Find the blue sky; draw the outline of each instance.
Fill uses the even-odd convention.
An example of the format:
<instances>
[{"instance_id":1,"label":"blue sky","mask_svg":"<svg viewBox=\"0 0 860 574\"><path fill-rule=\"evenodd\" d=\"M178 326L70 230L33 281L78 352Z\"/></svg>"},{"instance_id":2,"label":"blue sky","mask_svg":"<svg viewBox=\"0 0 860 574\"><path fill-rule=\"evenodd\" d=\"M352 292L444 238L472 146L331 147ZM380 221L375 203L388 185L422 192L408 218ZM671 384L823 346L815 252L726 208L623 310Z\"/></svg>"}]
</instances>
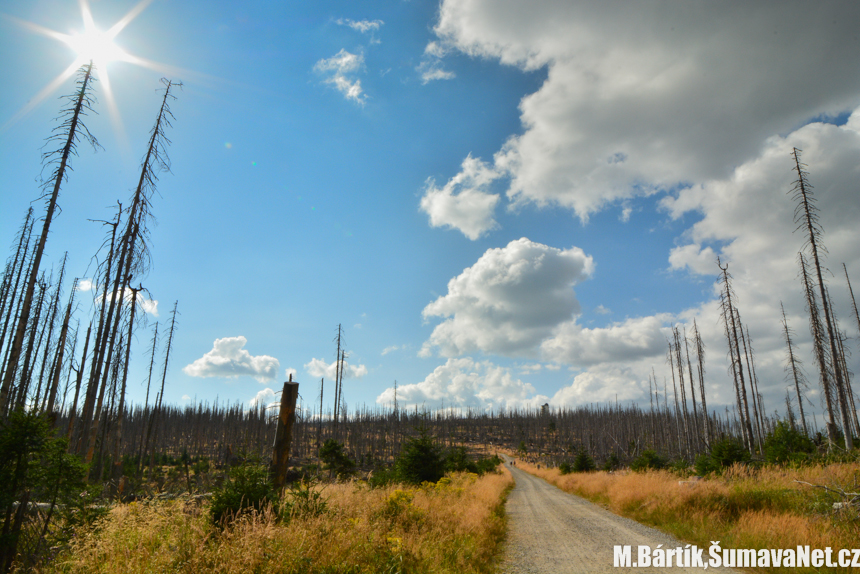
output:
<instances>
[{"instance_id":1,"label":"blue sky","mask_svg":"<svg viewBox=\"0 0 860 574\"><path fill-rule=\"evenodd\" d=\"M308 402L335 357L335 328L342 323L351 366L344 396L351 406L387 404L396 378L402 404L488 408L647 400L648 372L671 376L664 358L669 326L697 322L708 346L708 400L714 406L731 402L725 346L715 309L716 254L730 262L743 316L753 336L767 411L783 410L784 380L778 309L783 300L803 351L809 355L807 330L793 259L803 240L792 232L790 148L803 148L822 211L833 293L843 329L856 336L840 264L860 278L857 186L860 145L860 82L853 67L860 53L850 1L773 8L737 2L714 8L655 3L531 2L477 0L285 3L72 1L0 2L0 47L9 80L0 105L0 164L5 188L0 198L0 238L8 246L38 188L41 148L73 79L37 97L76 57L70 47L33 27L69 34L83 29L82 7L90 8L95 25L105 30L138 6L144 9L114 38L118 46L152 66L114 60L103 67L113 95L97 84L98 106L86 123L105 149L95 153L83 146L59 198L63 211L52 228L46 261L55 264L68 249L71 275L89 279L104 230L87 219L108 219L115 201L128 201L158 104L159 78L183 81L170 131L172 172L162 174L154 207L153 268L143 282L159 305L137 332L130 398L142 401L146 343L154 320L166 321L174 299L181 314L165 400L268 400L292 368ZM86 324L92 293L82 293L77 317ZM812 356L805 358L817 407Z\"/></svg>"}]
</instances>

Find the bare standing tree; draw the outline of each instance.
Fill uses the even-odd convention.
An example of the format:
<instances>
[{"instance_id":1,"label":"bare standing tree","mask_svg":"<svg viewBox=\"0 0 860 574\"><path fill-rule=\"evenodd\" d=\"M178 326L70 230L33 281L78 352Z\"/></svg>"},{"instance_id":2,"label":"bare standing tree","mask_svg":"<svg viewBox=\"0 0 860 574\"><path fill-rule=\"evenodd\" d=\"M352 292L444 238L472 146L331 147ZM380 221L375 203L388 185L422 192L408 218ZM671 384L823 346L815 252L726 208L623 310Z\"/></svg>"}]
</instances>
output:
<instances>
[{"instance_id":1,"label":"bare standing tree","mask_svg":"<svg viewBox=\"0 0 860 574\"><path fill-rule=\"evenodd\" d=\"M4 344L11 317L17 315L11 311L14 308L19 284L27 257L30 239L34 223L33 218L33 208L29 207L24 223L20 229L18 245L13 259L7 267L7 271L4 276L4 294L0 311L0 316L6 316L0 334L0 350L4 349ZM4 360L2 372L5 372L5 364Z\"/></svg>"},{"instance_id":2,"label":"bare standing tree","mask_svg":"<svg viewBox=\"0 0 860 574\"><path fill-rule=\"evenodd\" d=\"M337 347L336 352L336 368L333 415L334 431L336 435L337 433L338 424L339 418L340 390L339 380L340 382L340 371L342 364L341 358L342 346L342 327L339 323L336 338Z\"/></svg>"},{"instance_id":3,"label":"bare standing tree","mask_svg":"<svg viewBox=\"0 0 860 574\"><path fill-rule=\"evenodd\" d=\"M140 284L138 288L131 288L132 294L132 298L130 304L130 315L128 323L122 381L119 393L119 404L116 410L116 418L114 436L114 446L112 459L113 467L111 475L114 479L118 479L122 474L122 460L120 455L125 407L125 400L129 361L130 357L131 341L134 327L135 313L138 302L138 294L145 289Z\"/></svg>"},{"instance_id":4,"label":"bare standing tree","mask_svg":"<svg viewBox=\"0 0 860 574\"><path fill-rule=\"evenodd\" d=\"M55 166L51 173L51 179L45 183L46 211L41 234L35 249L18 323L7 365L16 365L20 357L42 257L52 221L57 208L57 201L61 184L66 178L66 169L71 156L77 154L77 142L82 137L96 149L99 145L96 139L83 124L82 119L88 111L92 111L93 97L91 93L93 65L92 61L79 70L77 83L78 87L77 93L69 97L70 106L63 109L60 116L63 120L49 139L49 143L55 141L64 141L62 147L42 154L46 167ZM5 417L8 411L7 399L14 379L15 369L7 366L0 392L0 415Z\"/></svg>"},{"instance_id":5,"label":"bare standing tree","mask_svg":"<svg viewBox=\"0 0 860 574\"><path fill-rule=\"evenodd\" d=\"M171 321L165 352L160 392L158 393L155 406L153 409L147 433L146 445L144 448L144 455L149 446L151 437L154 444L157 437L158 427L158 421L156 417L160 414L162 407L165 383L166 379L176 326L176 320L178 301L176 301L172 312ZM152 467L155 451L155 446L153 445L150 455L150 467Z\"/></svg>"},{"instance_id":6,"label":"bare standing tree","mask_svg":"<svg viewBox=\"0 0 860 574\"><path fill-rule=\"evenodd\" d=\"M762 452L762 444L763 440L762 435L762 427L760 423L759 412L757 404L757 392L755 384L755 377L752 365L752 347L747 345L748 335L743 334L745 330L741 320L739 312L735 309L738 326L747 367L747 371L750 382L750 393L752 400L752 408L753 406L752 416L753 426L756 443L760 452Z\"/></svg>"},{"instance_id":7,"label":"bare standing tree","mask_svg":"<svg viewBox=\"0 0 860 574\"><path fill-rule=\"evenodd\" d=\"M794 216L794 220L797 225L796 231L801 230L805 233L804 247L809 248L821 301L821 306L824 312L824 324L830 349L831 359L837 357L838 353L830 307L822 272L822 256L827 252L821 241L823 230L819 222L818 211L812 191L812 187L808 181L809 174L805 169L806 165L800 162L800 150L794 148L792 154L795 161L795 170L798 176L790 192L796 204ZM840 409L845 440L845 448L849 451L853 449L853 440L846 409ZM841 367L834 362L833 368L837 390L840 399L844 398L845 393L844 389L845 383Z\"/></svg>"},{"instance_id":8,"label":"bare standing tree","mask_svg":"<svg viewBox=\"0 0 860 574\"><path fill-rule=\"evenodd\" d=\"M806 379L801 367L802 362L794 353L792 344L791 335L792 332L788 325L784 307L781 301L781 308L783 320L783 328L784 336L787 348L787 363L785 368L786 372L791 374L791 379L794 384L802 427L805 435L810 436L803 408L803 395L801 392L801 386L808 389Z\"/></svg>"},{"instance_id":9,"label":"bare standing tree","mask_svg":"<svg viewBox=\"0 0 860 574\"><path fill-rule=\"evenodd\" d=\"M94 373L96 373L99 356L97 350L101 348L101 341L105 332L105 323L106 307L116 244L116 235L120 224L122 213L122 204L117 201L117 213L115 221L102 221L102 223L111 227L110 240L105 242L109 246L103 272L97 272L96 276L103 275L101 282L101 300L97 322L96 334L89 373L89 377L82 410L80 417L75 449L80 454L86 453L88 436L86 430L92 418L98 387ZM83 362L77 378L83 377ZM99 285L95 284L93 291L95 296L99 289Z\"/></svg>"},{"instance_id":10,"label":"bare standing tree","mask_svg":"<svg viewBox=\"0 0 860 574\"><path fill-rule=\"evenodd\" d=\"M699 419L695 391L695 387L693 379L693 373L689 350L689 341L686 335L686 325L683 332L683 338L685 349L689 381L693 411L694 432L694 436L697 448L697 451L701 443Z\"/></svg>"},{"instance_id":11,"label":"bare standing tree","mask_svg":"<svg viewBox=\"0 0 860 574\"><path fill-rule=\"evenodd\" d=\"M704 366L705 356L704 344L699 333L695 319L694 320L694 337L698 366L697 368L702 405L704 437L706 447L710 448L710 431L709 416L706 401L705 385L704 378L705 370Z\"/></svg>"},{"instance_id":12,"label":"bare standing tree","mask_svg":"<svg viewBox=\"0 0 860 574\"><path fill-rule=\"evenodd\" d=\"M151 208L152 197L155 192L159 172L169 171L170 165L166 150L170 142L166 135L166 131L174 117L170 109L170 101L176 97L171 94L171 87L183 84L162 79L162 83L165 87L161 105L156 121L150 133L149 143L141 167L141 174L131 203L124 233L120 242L120 255L116 270L106 324L110 331L110 335L102 339L95 373L91 378L91 384L99 378L101 365L109 365L115 340L119 330L119 310L117 309L111 326L112 316L124 297L132 276L145 274L149 266L149 249L148 245L149 229L148 223L153 219ZM99 422L95 418L91 428L86 461L92 460L94 444ZM105 371L98 396L103 395L108 375ZM98 413L101 406L100 400L95 412Z\"/></svg>"},{"instance_id":13,"label":"bare standing tree","mask_svg":"<svg viewBox=\"0 0 860 574\"><path fill-rule=\"evenodd\" d=\"M736 375L736 389L738 396L738 412L749 451L754 453L753 439L754 435L751 423L742 361L741 357L738 330L735 309L732 299L731 276L728 272L728 263L724 267L718 257L717 263L722 272L720 280L723 284L722 301L722 310L732 361L733 369Z\"/></svg>"},{"instance_id":14,"label":"bare standing tree","mask_svg":"<svg viewBox=\"0 0 860 574\"><path fill-rule=\"evenodd\" d=\"M56 364L50 380L50 388L46 394L48 398L46 406L46 412L52 413L54 408L61 373L72 310L73 310L74 299L78 283L77 277L73 283L59 337L57 356L55 362Z\"/></svg>"},{"instance_id":15,"label":"bare standing tree","mask_svg":"<svg viewBox=\"0 0 860 574\"><path fill-rule=\"evenodd\" d=\"M819 380L824 398L827 417L825 423L829 444L835 445L837 432L833 401L835 397L831 380L828 352L825 343L824 329L820 317L816 293L810 275L807 262L803 254L798 254L806 307L809 314L810 330L813 346L813 353L819 368Z\"/></svg>"},{"instance_id":16,"label":"bare standing tree","mask_svg":"<svg viewBox=\"0 0 860 574\"><path fill-rule=\"evenodd\" d=\"M79 367L76 371L76 381L75 392L73 402L68 414L69 418L66 435L67 439L71 440L73 433L74 425L77 413L77 408L80 390L82 385L84 366L86 361L92 328L92 321L88 328L85 340L84 347Z\"/></svg>"}]
</instances>

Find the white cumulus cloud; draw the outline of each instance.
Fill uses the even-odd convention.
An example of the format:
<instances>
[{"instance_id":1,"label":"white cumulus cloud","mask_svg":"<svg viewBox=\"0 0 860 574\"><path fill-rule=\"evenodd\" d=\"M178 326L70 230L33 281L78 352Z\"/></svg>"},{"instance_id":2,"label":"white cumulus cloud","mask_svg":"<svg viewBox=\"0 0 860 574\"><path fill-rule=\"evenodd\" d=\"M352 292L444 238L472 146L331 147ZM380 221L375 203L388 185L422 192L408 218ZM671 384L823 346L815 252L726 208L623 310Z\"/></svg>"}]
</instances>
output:
<instances>
[{"instance_id":1,"label":"white cumulus cloud","mask_svg":"<svg viewBox=\"0 0 860 574\"><path fill-rule=\"evenodd\" d=\"M669 332L666 325L674 319L670 314L632 318L600 328L583 328L573 320L560 324L551 337L541 343L542 356L547 360L579 367L606 363L631 362L644 357L655 357L665 354L667 337Z\"/></svg>"},{"instance_id":2,"label":"white cumulus cloud","mask_svg":"<svg viewBox=\"0 0 860 574\"><path fill-rule=\"evenodd\" d=\"M397 387L397 404L405 408L418 406L433 410L442 408L462 409L495 410L530 407L534 408L548 400L545 396L537 394L533 386L513 377L509 369L498 366L488 361L476 361L469 357L447 359L446 363L438 367L420 383L401 385ZM376 402L382 405L394 405L394 387L387 389L377 397Z\"/></svg>"},{"instance_id":3,"label":"white cumulus cloud","mask_svg":"<svg viewBox=\"0 0 860 574\"><path fill-rule=\"evenodd\" d=\"M641 400L648 392L648 368L638 370L626 365L618 365L609 364L596 367L575 376L572 383L558 390L549 402L552 407L573 407L594 402L604 403L608 402Z\"/></svg>"},{"instance_id":4,"label":"white cumulus cloud","mask_svg":"<svg viewBox=\"0 0 860 574\"><path fill-rule=\"evenodd\" d=\"M441 62L434 60L425 60L416 69L421 75L422 83L426 84L432 81L441 80L450 80L456 78L456 73L452 71L443 68Z\"/></svg>"},{"instance_id":5,"label":"white cumulus cloud","mask_svg":"<svg viewBox=\"0 0 860 574\"><path fill-rule=\"evenodd\" d=\"M415 68L421 75L423 85L435 80L449 80L456 77L456 73L444 69L443 58L449 51L443 43L430 41L425 48L424 54L419 65Z\"/></svg>"},{"instance_id":6,"label":"white cumulus cloud","mask_svg":"<svg viewBox=\"0 0 860 574\"><path fill-rule=\"evenodd\" d=\"M279 361L275 358L267 355L253 356L243 348L248 340L243 336L216 339L211 350L198 359L183 368L185 374L195 377L215 377L234 378L242 376L251 376L261 383L274 379L277 375L279 368Z\"/></svg>"},{"instance_id":7,"label":"white cumulus cloud","mask_svg":"<svg viewBox=\"0 0 860 574\"><path fill-rule=\"evenodd\" d=\"M345 25L359 32L364 33L377 31L385 23L381 20L366 20L353 21L355 20L341 18L335 22L339 25Z\"/></svg>"},{"instance_id":8,"label":"white cumulus cloud","mask_svg":"<svg viewBox=\"0 0 860 574\"><path fill-rule=\"evenodd\" d=\"M484 162L470 155L462 162L462 170L441 188L436 187L435 180L428 180L424 194L420 202L420 209L429 215L431 227L448 227L459 230L470 239L475 240L499 225L494 218L494 211L500 196L487 191L491 182L501 176Z\"/></svg>"},{"instance_id":9,"label":"white cumulus cloud","mask_svg":"<svg viewBox=\"0 0 860 574\"><path fill-rule=\"evenodd\" d=\"M590 276L594 267L592 258L576 247L561 250L522 238L511 242L506 247L487 250L476 263L449 281L447 294L427 305L423 311L424 318L443 317L444 321L436 326L421 351L422 356L429 356L435 347L444 356L455 356L477 351L513 356L534 355L539 344L552 334L553 329L581 311L573 289L574 285Z\"/></svg>"},{"instance_id":10,"label":"white cumulus cloud","mask_svg":"<svg viewBox=\"0 0 860 574\"><path fill-rule=\"evenodd\" d=\"M337 362L328 363L322 359L312 358L312 360L304 365L305 371L314 377L322 377L330 379L334 379L337 372ZM351 365L348 361L344 361L343 368L344 370L343 379L356 378L360 378L366 375L368 371L365 365Z\"/></svg>"},{"instance_id":11,"label":"white cumulus cloud","mask_svg":"<svg viewBox=\"0 0 860 574\"><path fill-rule=\"evenodd\" d=\"M136 299L138 310L155 317L159 317L158 306L158 300L152 299L147 290L139 290ZM77 290L83 292L94 292L94 302L100 303L103 296L103 285L99 285L88 279L81 279L77 285ZM131 288L126 288L123 294L124 303L130 306L134 295ZM110 300L110 294L108 300Z\"/></svg>"},{"instance_id":12,"label":"white cumulus cloud","mask_svg":"<svg viewBox=\"0 0 860 574\"><path fill-rule=\"evenodd\" d=\"M278 404L278 400L275 391L270 388L266 388L256 393L255 397L249 400L249 406L253 408L257 407L259 405L268 406L274 404Z\"/></svg>"},{"instance_id":13,"label":"white cumulus cloud","mask_svg":"<svg viewBox=\"0 0 860 574\"><path fill-rule=\"evenodd\" d=\"M332 85L348 99L360 104L365 102L367 96L363 93L360 80L353 76L364 68L364 56L360 54L354 54L342 49L332 58L318 60L313 69L326 76L325 82Z\"/></svg>"}]
</instances>

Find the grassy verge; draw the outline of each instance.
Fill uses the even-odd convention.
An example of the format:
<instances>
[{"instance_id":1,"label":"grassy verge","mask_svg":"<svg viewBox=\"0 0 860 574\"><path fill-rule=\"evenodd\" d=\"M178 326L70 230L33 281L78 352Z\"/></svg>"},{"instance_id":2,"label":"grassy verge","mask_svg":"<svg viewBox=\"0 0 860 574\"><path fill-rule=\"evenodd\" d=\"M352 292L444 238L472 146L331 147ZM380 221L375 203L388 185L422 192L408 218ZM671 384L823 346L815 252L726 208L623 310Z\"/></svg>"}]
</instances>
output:
<instances>
[{"instance_id":1,"label":"grassy verge","mask_svg":"<svg viewBox=\"0 0 860 574\"><path fill-rule=\"evenodd\" d=\"M482 475L461 473L418 488L392 487L371 489L360 483L331 484L322 488L326 504L323 513L276 517L272 512L252 513L222 530L211 524L206 508L178 500L118 505L95 528L80 534L70 547L60 552L41 572L96 573L107 574L180 571L190 573L399 573L490 573L505 533L504 497L512 482L509 472Z\"/></svg>"},{"instance_id":2,"label":"grassy verge","mask_svg":"<svg viewBox=\"0 0 860 574\"><path fill-rule=\"evenodd\" d=\"M838 496L795 483L795 479L815 484L852 486L860 470L857 464L835 464L794 469L774 467L753 470L737 465L721 475L691 483L668 471L653 471L642 473L623 471L614 473L596 472L561 475L558 469L540 469L523 461L517 461L517 467L542 478L564 490L598 503L616 513L672 534L681 539L707 549L712 541L720 541L721 548L793 548L801 544L817 548L849 549L860 548L860 522L855 511L832 512L832 504L841 500ZM799 569L757 568L756 572L848 572L852 569Z\"/></svg>"}]
</instances>

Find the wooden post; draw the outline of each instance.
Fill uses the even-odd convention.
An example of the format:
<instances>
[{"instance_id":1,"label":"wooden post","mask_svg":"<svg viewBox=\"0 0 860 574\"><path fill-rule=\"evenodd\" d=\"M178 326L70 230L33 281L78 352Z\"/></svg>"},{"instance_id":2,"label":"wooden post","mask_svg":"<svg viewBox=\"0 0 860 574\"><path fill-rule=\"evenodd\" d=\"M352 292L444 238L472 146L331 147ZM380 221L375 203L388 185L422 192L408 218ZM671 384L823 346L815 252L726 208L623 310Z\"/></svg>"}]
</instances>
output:
<instances>
[{"instance_id":1,"label":"wooden post","mask_svg":"<svg viewBox=\"0 0 860 574\"><path fill-rule=\"evenodd\" d=\"M299 384L292 381L292 373L288 382L284 383L281 400L276 434L274 444L272 466L273 485L277 491L285 487L292 435L292 429L295 418L295 411Z\"/></svg>"}]
</instances>

